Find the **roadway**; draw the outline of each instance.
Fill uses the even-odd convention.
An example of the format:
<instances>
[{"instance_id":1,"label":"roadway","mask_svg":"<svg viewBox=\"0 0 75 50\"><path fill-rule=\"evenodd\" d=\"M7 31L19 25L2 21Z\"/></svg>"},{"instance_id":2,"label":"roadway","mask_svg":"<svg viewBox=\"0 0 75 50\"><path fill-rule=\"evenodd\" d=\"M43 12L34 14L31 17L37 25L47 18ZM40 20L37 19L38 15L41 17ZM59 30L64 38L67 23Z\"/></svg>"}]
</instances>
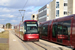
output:
<instances>
[{"instance_id":1,"label":"roadway","mask_svg":"<svg viewBox=\"0 0 75 50\"><path fill-rule=\"evenodd\" d=\"M15 32L10 30L9 33L9 50L73 50L70 48L66 48L68 47L58 45L50 42L46 41L40 39L39 42L25 42L18 38L15 34Z\"/></svg>"}]
</instances>

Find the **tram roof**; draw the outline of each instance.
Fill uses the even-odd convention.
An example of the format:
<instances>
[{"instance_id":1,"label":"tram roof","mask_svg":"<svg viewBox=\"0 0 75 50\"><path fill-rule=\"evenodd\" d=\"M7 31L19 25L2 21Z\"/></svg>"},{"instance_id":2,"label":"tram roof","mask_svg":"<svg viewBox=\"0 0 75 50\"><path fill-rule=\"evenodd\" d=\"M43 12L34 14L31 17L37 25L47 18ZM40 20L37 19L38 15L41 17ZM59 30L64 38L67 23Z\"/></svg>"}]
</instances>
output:
<instances>
[{"instance_id":1,"label":"tram roof","mask_svg":"<svg viewBox=\"0 0 75 50\"><path fill-rule=\"evenodd\" d=\"M52 21L61 20L65 19L63 20L65 20L74 16L75 16L75 14L71 15L59 18L47 21L39 23L42 24Z\"/></svg>"},{"instance_id":2,"label":"tram roof","mask_svg":"<svg viewBox=\"0 0 75 50\"><path fill-rule=\"evenodd\" d=\"M37 20L26 20L23 22L33 22L31 21L35 22L33 21L37 22Z\"/></svg>"},{"instance_id":3,"label":"tram roof","mask_svg":"<svg viewBox=\"0 0 75 50\"><path fill-rule=\"evenodd\" d=\"M70 18L75 16L75 14L71 15L59 18L52 20L55 21L60 20L58 21L66 20Z\"/></svg>"}]
</instances>

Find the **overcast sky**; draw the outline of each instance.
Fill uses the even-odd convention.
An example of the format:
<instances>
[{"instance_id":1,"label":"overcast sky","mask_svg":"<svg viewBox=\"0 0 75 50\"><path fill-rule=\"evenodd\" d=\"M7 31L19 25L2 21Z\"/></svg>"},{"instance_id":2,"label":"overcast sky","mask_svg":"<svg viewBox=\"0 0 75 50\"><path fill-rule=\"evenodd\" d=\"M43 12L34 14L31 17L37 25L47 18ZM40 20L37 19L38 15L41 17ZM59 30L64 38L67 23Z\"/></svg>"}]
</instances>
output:
<instances>
[{"instance_id":1,"label":"overcast sky","mask_svg":"<svg viewBox=\"0 0 75 50\"><path fill-rule=\"evenodd\" d=\"M8 23L15 24L19 24L19 23L22 19L21 20L21 15L18 10L20 10L24 7L24 10L27 10L25 12L25 16L24 20L30 20L31 18L31 14L39 12L37 11L46 4L50 2L51 1L53 0L29 0L28 1L25 7L24 6L26 2L27 0L0 0L0 24L4 24ZM23 15L23 12L22 13Z\"/></svg>"}]
</instances>

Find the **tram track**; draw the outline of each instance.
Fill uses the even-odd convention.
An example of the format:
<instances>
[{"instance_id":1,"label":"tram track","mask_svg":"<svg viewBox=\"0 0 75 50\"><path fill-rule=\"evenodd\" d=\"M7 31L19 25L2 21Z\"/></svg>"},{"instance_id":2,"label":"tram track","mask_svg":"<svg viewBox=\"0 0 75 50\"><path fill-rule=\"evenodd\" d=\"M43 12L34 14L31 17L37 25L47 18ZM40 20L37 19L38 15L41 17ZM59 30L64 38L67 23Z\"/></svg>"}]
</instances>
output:
<instances>
[{"instance_id":1,"label":"tram track","mask_svg":"<svg viewBox=\"0 0 75 50\"><path fill-rule=\"evenodd\" d=\"M64 50L60 47L54 47L50 45L46 44L42 42L38 42L48 47L50 47L54 49L55 50Z\"/></svg>"},{"instance_id":2,"label":"tram track","mask_svg":"<svg viewBox=\"0 0 75 50\"><path fill-rule=\"evenodd\" d=\"M33 47L30 43L26 42L23 41L18 38L18 42L19 40L27 49L28 47L28 50L32 49L30 50L39 50L37 48ZM47 47L51 47L53 47L46 44L40 42L35 43L37 42L31 42L34 44L44 49L45 50L50 50L46 48ZM14 33L16 32L11 31ZM15 33L14 35L16 36ZM42 45L40 45L41 43L42 44ZM42 46L43 44L44 45L44 46ZM46 46L46 47L44 47L45 45ZM40 43L39 45L38 43L39 43ZM56 50L56 48L54 49ZM30 48L30 49L29 49L29 48Z\"/></svg>"},{"instance_id":3,"label":"tram track","mask_svg":"<svg viewBox=\"0 0 75 50\"><path fill-rule=\"evenodd\" d=\"M18 39L27 49L28 50L40 50L39 48L41 48L41 50L48 50L52 49L50 50L63 50L63 48L61 47L55 47L51 45L49 45L41 41L37 42L25 42L18 38ZM14 33L16 32L11 31ZM16 36L15 33L14 35ZM33 46L34 45L36 46ZM36 49L36 47L37 47L37 48Z\"/></svg>"},{"instance_id":4,"label":"tram track","mask_svg":"<svg viewBox=\"0 0 75 50\"><path fill-rule=\"evenodd\" d=\"M33 44L30 42L24 42L34 50L38 50L38 49L31 45Z\"/></svg>"},{"instance_id":5,"label":"tram track","mask_svg":"<svg viewBox=\"0 0 75 50\"><path fill-rule=\"evenodd\" d=\"M31 45L30 43L22 41L22 40L18 38L18 42L19 41L26 47L27 45L28 50L38 50L40 50L36 48ZM45 50L46 50L48 49L40 45L33 42L32 43L44 49ZM16 32L11 31L14 33ZM16 36L15 33L14 35ZM31 49L29 49L29 48L30 48Z\"/></svg>"},{"instance_id":6,"label":"tram track","mask_svg":"<svg viewBox=\"0 0 75 50\"><path fill-rule=\"evenodd\" d=\"M48 49L34 42L33 43L41 47L46 50Z\"/></svg>"},{"instance_id":7,"label":"tram track","mask_svg":"<svg viewBox=\"0 0 75 50\"><path fill-rule=\"evenodd\" d=\"M51 50L49 49L54 50L61 50L56 48L55 48L46 44L45 44L38 42L32 42L35 44L45 49L46 50Z\"/></svg>"},{"instance_id":8,"label":"tram track","mask_svg":"<svg viewBox=\"0 0 75 50\"><path fill-rule=\"evenodd\" d=\"M71 48L68 48L63 46L59 46L54 44L52 46L50 43L50 46L47 42L47 44L44 42L39 41L39 43L40 43L46 46L53 48L55 50L69 50L70 49L71 50Z\"/></svg>"},{"instance_id":9,"label":"tram track","mask_svg":"<svg viewBox=\"0 0 75 50\"><path fill-rule=\"evenodd\" d=\"M27 49L28 50L39 50L39 49L32 46L33 42L25 42L23 41L19 38L17 38L20 43L21 41L21 45L22 43ZM12 31L12 33L14 33L15 37L16 35L15 34L16 33ZM32 44L31 45L31 43L32 43ZM38 46L38 45L37 44L37 46Z\"/></svg>"}]
</instances>

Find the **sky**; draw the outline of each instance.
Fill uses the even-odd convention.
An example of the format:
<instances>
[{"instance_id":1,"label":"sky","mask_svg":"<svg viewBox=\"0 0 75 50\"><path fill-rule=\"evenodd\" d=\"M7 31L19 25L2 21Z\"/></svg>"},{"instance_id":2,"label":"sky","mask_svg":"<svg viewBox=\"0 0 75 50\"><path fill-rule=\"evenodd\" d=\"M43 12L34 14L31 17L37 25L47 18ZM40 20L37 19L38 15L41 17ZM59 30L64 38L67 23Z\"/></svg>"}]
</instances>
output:
<instances>
[{"instance_id":1,"label":"sky","mask_svg":"<svg viewBox=\"0 0 75 50\"><path fill-rule=\"evenodd\" d=\"M22 14L24 13L24 21L25 20L31 20L31 15L33 14L37 14L39 9L45 5L52 1L53 0L27 0L29 1L25 0L0 0L0 24L3 24L10 23L14 25L21 23L19 22L22 21L22 17L21 14ZM20 10L21 10L24 9L25 11L25 13L23 12L23 10L20 15L19 9Z\"/></svg>"}]
</instances>

